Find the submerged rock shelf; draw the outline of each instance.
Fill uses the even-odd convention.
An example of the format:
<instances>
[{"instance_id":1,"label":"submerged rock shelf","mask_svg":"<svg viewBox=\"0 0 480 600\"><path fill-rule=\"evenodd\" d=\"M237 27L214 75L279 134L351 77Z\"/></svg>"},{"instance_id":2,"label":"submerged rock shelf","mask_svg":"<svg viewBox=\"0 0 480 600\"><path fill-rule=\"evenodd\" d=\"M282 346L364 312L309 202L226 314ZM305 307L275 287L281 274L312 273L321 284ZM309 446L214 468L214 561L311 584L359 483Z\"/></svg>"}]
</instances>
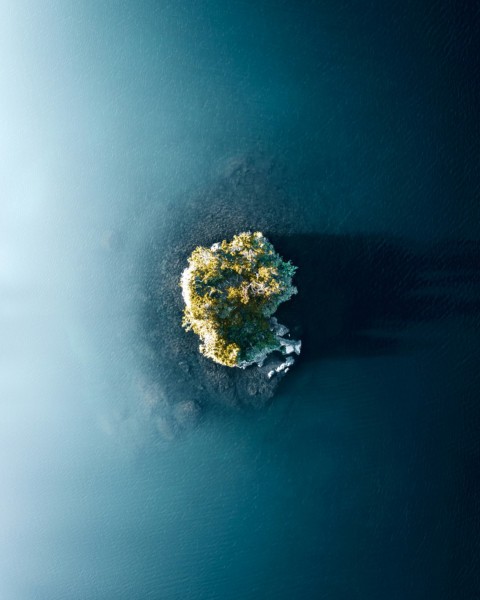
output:
<instances>
[{"instance_id":1,"label":"submerged rock shelf","mask_svg":"<svg viewBox=\"0 0 480 600\"><path fill-rule=\"evenodd\" d=\"M200 245L210 248L219 240L230 239L240 231L261 231L268 235L285 235L299 224L299 217L276 179L276 169L266 161L243 160L231 163L222 176L210 186L162 209L156 217L157 225L142 259L147 265L140 309L140 331L142 342L138 348L146 373L142 386L151 399L156 396L156 401L164 410L186 402L201 406L213 404L232 407L250 406L261 407L273 396L278 384L293 363L292 354L300 353L300 342L288 336L289 327L296 338L295 320L287 321L288 326L280 325L274 316L270 318L270 327L276 339L276 351L265 353L261 361L257 355L244 361L241 369L232 369L203 356L198 350L198 338L182 330L182 317L184 302L179 285L180 276L192 251ZM294 290L293 285L284 298L290 297ZM197 414L190 406L189 414Z\"/></svg>"}]
</instances>

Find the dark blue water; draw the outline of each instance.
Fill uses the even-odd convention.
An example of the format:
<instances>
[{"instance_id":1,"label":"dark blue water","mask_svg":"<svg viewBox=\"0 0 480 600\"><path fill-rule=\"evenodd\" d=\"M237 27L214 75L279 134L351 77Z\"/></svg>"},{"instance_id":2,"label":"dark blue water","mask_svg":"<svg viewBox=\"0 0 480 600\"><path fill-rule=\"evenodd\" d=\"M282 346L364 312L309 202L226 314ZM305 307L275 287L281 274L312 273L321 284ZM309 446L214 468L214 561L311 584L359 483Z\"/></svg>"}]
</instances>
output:
<instances>
[{"instance_id":1,"label":"dark blue water","mask_svg":"<svg viewBox=\"0 0 480 600\"><path fill-rule=\"evenodd\" d=\"M478 250L478 201L478 65L474 42L479 11L455 2L261 2L202 2L23 2L0 9L1 156L4 191L1 209L0 309L4 346L0 346L0 398L4 417L0 442L1 492L0 596L6 600L114 599L217 600L276 599L471 599L479 597L478 501L480 364ZM319 243L325 254L309 282L337 272L337 301L318 304L307 339L307 352L282 384L274 401L262 410L204 410L196 427L174 438L138 399L142 376L139 361L129 344L138 332L138 316L131 301L142 294L142 250L152 242L152 214L168 221L167 202L187 203L226 174L229 165L251 155L268 157L283 171L282 194L307 218L289 244ZM387 250L398 243L410 257L436 257L428 263L394 261ZM358 240L369 239L368 269L358 262ZM420 278L430 281L425 297Z\"/></svg>"}]
</instances>

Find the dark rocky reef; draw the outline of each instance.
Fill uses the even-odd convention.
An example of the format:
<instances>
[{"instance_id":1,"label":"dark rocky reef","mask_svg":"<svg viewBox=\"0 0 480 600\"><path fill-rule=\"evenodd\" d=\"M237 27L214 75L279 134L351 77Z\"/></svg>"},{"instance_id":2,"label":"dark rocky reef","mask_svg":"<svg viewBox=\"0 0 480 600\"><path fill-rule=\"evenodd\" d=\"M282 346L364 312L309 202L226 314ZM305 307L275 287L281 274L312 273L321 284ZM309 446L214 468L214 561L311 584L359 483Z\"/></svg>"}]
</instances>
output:
<instances>
[{"instance_id":1,"label":"dark rocky reef","mask_svg":"<svg viewBox=\"0 0 480 600\"><path fill-rule=\"evenodd\" d=\"M247 406L261 407L272 397L284 372L270 373L279 365L274 353L261 368L255 366L239 369L219 365L201 355L198 349L198 337L183 330L181 325L183 302L179 283L181 274L193 249L199 245L209 246L217 241L230 238L241 230L261 231L268 235L286 235L300 224L301 217L298 204L287 197L280 183L282 174L269 160L231 160L222 175L212 184L185 197L173 201L156 215L151 240L143 252L143 260L146 267L140 315L142 344L139 348L149 377L156 390L156 394L170 405L188 401L201 405L214 403L222 406L237 407ZM295 337L294 318L287 324Z\"/></svg>"}]
</instances>

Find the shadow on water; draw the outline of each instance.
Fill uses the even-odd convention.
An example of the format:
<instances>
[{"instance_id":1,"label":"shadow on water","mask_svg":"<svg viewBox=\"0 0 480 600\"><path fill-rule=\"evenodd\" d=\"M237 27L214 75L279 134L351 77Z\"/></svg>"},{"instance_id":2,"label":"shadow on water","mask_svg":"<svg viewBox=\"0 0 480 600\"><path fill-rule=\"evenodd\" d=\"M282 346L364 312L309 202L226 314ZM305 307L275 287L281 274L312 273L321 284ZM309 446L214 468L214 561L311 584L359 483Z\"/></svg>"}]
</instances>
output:
<instances>
[{"instance_id":1,"label":"shadow on water","mask_svg":"<svg viewBox=\"0 0 480 600\"><path fill-rule=\"evenodd\" d=\"M299 293L280 307L277 314L279 321L288 325L293 338L302 339L302 351L299 364L324 358L365 358L409 352L430 342L404 335L412 325L444 319L448 317L480 315L480 243L472 241L451 241L428 245L390 236L358 234L342 235L304 233L280 234L263 230L283 257L299 267L294 280ZM179 367L197 357L204 367L222 372L226 370L198 356L196 337L186 335L180 324L183 305L178 286L178 275L185 264L190 249L188 245L178 247L178 256L172 261L171 278L156 277L163 283L149 287L160 292L145 295L142 323L144 339L148 339L151 369L159 375L164 363L168 373L178 388L181 377ZM188 379L191 385L193 374L188 370ZM166 338L172 338L171 344L166 344ZM238 375L227 369L229 376Z\"/></svg>"},{"instance_id":2,"label":"shadow on water","mask_svg":"<svg viewBox=\"0 0 480 600\"><path fill-rule=\"evenodd\" d=\"M480 243L460 241L438 243L430 246L415 244L411 241L376 235L344 235L298 234L276 236L271 233L270 238L280 253L299 267L294 280L300 293L278 310L279 321L290 324L293 337L300 336L303 342L302 362L321 358L364 357L392 354L412 350L412 342L402 339L402 334L410 325L443 319L450 316L464 316L480 314ZM418 340L418 344L428 343L428 340Z\"/></svg>"}]
</instances>

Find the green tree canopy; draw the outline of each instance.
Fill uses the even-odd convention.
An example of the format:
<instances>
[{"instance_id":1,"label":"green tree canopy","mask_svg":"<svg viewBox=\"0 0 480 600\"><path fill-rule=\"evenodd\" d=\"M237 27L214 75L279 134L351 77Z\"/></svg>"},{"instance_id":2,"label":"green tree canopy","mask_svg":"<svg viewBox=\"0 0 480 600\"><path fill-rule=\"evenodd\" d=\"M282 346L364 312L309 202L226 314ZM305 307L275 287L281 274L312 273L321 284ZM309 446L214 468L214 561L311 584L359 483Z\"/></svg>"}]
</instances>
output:
<instances>
[{"instance_id":1,"label":"green tree canopy","mask_svg":"<svg viewBox=\"0 0 480 600\"><path fill-rule=\"evenodd\" d=\"M199 336L201 341L200 352L220 364L232 367L237 366L243 367L262 360L267 354L275 350L281 350L281 345L271 319L280 304L298 292L292 284L292 278L297 268L289 262L285 262L276 252L272 244L259 232L244 232L237 235L229 242L225 240L208 248L199 246L193 251L188 260L188 266L183 272L180 283L185 303L182 325L187 331L191 330Z\"/></svg>"}]
</instances>

